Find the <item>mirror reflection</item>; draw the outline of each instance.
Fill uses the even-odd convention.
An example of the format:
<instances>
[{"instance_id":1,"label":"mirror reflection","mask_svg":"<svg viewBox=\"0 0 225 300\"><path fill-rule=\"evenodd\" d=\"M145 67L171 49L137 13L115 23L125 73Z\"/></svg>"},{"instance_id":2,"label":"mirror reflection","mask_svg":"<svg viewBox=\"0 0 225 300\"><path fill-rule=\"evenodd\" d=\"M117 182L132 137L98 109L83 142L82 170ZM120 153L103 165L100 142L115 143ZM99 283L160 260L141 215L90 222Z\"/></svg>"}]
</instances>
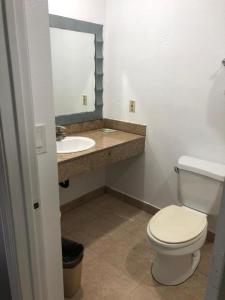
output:
<instances>
[{"instance_id":1,"label":"mirror reflection","mask_svg":"<svg viewBox=\"0 0 225 300\"><path fill-rule=\"evenodd\" d=\"M87 33L50 27L51 52L52 60L53 87L55 106L55 116L66 115L95 110L95 35Z\"/></svg>"}]
</instances>

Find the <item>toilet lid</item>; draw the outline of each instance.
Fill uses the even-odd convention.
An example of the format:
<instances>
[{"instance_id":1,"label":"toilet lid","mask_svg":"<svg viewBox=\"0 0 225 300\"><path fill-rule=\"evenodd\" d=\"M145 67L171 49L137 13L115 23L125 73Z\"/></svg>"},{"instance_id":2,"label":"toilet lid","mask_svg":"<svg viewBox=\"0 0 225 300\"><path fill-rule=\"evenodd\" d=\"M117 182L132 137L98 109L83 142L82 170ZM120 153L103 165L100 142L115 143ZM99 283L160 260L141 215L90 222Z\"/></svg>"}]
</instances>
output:
<instances>
[{"instance_id":1,"label":"toilet lid","mask_svg":"<svg viewBox=\"0 0 225 300\"><path fill-rule=\"evenodd\" d=\"M157 239L163 242L168 243L183 243L191 240L195 238L200 235L207 225L207 220L206 215L185 207L184 206L180 207L175 205L171 205L161 210L156 214L152 218L149 223L149 228L153 236Z\"/></svg>"}]
</instances>

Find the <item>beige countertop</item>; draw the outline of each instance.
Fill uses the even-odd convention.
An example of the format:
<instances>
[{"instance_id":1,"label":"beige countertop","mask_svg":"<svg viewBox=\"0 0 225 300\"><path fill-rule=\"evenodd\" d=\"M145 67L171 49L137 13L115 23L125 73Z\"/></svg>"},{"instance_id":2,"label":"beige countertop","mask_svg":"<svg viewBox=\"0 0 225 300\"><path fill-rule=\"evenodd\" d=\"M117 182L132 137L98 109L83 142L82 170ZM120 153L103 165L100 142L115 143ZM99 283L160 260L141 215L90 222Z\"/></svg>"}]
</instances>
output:
<instances>
[{"instance_id":1,"label":"beige countertop","mask_svg":"<svg viewBox=\"0 0 225 300\"><path fill-rule=\"evenodd\" d=\"M82 132L78 134L73 134L73 136L80 136L92 138L96 143L96 145L88 150L74 153L64 154L57 154L57 160L60 165L71 160L72 160L98 152L104 150L116 147L117 146L139 140L143 141L144 139L145 141L145 136L124 132L119 130L114 132L106 133L100 130L92 130L90 131Z\"/></svg>"}]
</instances>

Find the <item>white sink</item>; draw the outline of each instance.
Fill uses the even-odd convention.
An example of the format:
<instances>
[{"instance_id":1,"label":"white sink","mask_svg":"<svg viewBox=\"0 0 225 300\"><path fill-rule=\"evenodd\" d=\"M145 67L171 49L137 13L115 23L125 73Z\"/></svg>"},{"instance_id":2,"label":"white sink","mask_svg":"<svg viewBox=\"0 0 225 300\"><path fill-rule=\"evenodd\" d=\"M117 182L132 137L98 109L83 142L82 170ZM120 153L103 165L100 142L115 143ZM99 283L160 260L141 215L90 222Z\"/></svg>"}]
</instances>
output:
<instances>
[{"instance_id":1,"label":"white sink","mask_svg":"<svg viewBox=\"0 0 225 300\"><path fill-rule=\"evenodd\" d=\"M96 144L94 140L90 138L77 136L73 136L71 137L67 137L61 140L56 142L57 146L57 153L70 153L83 151L89 149L94 146Z\"/></svg>"}]
</instances>

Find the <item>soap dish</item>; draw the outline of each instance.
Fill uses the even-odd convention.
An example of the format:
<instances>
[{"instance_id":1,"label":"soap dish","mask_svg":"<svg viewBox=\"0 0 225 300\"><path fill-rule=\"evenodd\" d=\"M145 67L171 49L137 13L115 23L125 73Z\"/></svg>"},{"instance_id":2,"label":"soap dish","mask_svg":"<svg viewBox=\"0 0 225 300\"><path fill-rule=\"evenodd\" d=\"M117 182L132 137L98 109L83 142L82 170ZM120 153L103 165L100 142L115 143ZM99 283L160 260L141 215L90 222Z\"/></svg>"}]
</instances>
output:
<instances>
[{"instance_id":1,"label":"soap dish","mask_svg":"<svg viewBox=\"0 0 225 300\"><path fill-rule=\"evenodd\" d=\"M103 128L99 129L99 130L105 133L112 133L117 131L118 130L107 128Z\"/></svg>"}]
</instances>

